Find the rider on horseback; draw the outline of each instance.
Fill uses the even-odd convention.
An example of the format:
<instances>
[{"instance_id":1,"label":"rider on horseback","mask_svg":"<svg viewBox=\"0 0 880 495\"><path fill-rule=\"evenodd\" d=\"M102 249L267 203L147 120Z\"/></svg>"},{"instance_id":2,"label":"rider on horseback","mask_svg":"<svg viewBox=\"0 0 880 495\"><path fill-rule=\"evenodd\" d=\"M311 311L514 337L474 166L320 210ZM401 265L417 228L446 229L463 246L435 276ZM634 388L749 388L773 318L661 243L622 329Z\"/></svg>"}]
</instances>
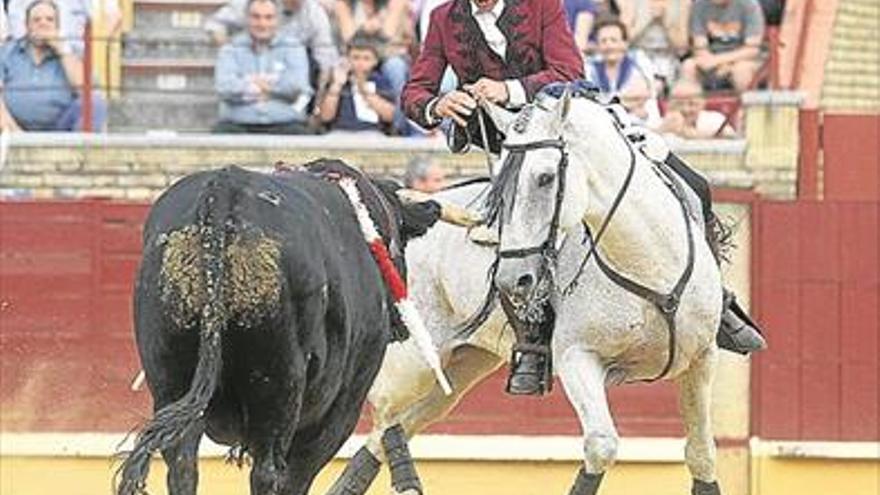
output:
<instances>
[{"instance_id":1,"label":"rider on horseback","mask_svg":"<svg viewBox=\"0 0 880 495\"><path fill-rule=\"evenodd\" d=\"M445 120L452 126L445 128L452 152L463 152L472 142L494 153L500 152L501 135L488 117L484 118L476 102L485 101L515 110L532 101L547 84L576 81L583 77L583 62L566 22L560 2L553 0L453 0L434 9L422 51L412 68L411 76L402 93L401 104L408 117L425 128L435 128ZM506 306L506 312L515 330L517 340L507 392L519 395L542 394L549 385L549 343L553 328L516 321ZM765 344L752 323L732 298L726 298L718 343L723 348L744 353L762 348ZM707 233L716 231L708 183L673 154L663 158L699 194L709 226ZM452 68L460 84L459 88L440 95L440 88L447 66ZM552 324L552 314L547 320Z\"/></svg>"}]
</instances>

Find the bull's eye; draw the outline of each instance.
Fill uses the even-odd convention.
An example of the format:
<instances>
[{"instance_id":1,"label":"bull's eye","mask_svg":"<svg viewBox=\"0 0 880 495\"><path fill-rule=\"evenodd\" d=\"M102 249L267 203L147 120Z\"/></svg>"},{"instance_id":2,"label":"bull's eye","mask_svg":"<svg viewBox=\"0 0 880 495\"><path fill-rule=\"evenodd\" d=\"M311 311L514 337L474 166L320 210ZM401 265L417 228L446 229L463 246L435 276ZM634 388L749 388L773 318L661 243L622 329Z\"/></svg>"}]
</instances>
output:
<instances>
[{"instance_id":1,"label":"bull's eye","mask_svg":"<svg viewBox=\"0 0 880 495\"><path fill-rule=\"evenodd\" d=\"M548 186L554 182L555 178L555 174L547 172L549 173L541 173L538 177L538 187L544 187Z\"/></svg>"}]
</instances>

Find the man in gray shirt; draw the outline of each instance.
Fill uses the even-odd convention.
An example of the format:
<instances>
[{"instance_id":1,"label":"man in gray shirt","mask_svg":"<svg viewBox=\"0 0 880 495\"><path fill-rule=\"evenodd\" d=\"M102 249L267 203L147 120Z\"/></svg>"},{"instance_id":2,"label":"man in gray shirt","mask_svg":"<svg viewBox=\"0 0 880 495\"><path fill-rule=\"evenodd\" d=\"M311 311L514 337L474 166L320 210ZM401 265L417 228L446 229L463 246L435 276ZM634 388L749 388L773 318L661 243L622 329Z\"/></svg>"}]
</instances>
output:
<instances>
[{"instance_id":1,"label":"man in gray shirt","mask_svg":"<svg viewBox=\"0 0 880 495\"><path fill-rule=\"evenodd\" d=\"M242 132L284 134L308 133L306 108L313 93L309 83L309 64L305 49L297 40L284 37L278 30L279 9L276 0L247 0L248 30L237 35L220 50L215 68L215 84L220 100L220 121L215 128L215 132Z\"/></svg>"},{"instance_id":2,"label":"man in gray shirt","mask_svg":"<svg viewBox=\"0 0 880 495\"><path fill-rule=\"evenodd\" d=\"M295 37L309 50L311 57L317 64L322 75L328 77L337 63L339 55L335 45L328 16L317 0L281 0L282 11L278 21L282 35ZM219 9L206 20L204 27L216 44L221 45L232 35L245 28L246 22L246 10L249 0L230 0L227 4Z\"/></svg>"},{"instance_id":3,"label":"man in gray shirt","mask_svg":"<svg viewBox=\"0 0 880 495\"><path fill-rule=\"evenodd\" d=\"M691 12L690 27L694 48L694 56L684 62L682 69L684 78L702 84L706 90L720 89L728 84L738 91L747 89L760 65L761 49L765 24L761 8L757 0L697 0Z\"/></svg>"}]
</instances>

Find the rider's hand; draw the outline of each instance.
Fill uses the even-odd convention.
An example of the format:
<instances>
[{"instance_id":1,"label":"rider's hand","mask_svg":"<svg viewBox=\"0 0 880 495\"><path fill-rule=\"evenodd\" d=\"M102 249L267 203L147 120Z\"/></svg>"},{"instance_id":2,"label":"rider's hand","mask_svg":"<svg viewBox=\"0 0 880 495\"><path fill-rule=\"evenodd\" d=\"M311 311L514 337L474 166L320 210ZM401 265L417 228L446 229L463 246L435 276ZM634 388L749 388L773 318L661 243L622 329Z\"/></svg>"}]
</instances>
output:
<instances>
[{"instance_id":1,"label":"rider's hand","mask_svg":"<svg viewBox=\"0 0 880 495\"><path fill-rule=\"evenodd\" d=\"M465 127L467 126L466 117L470 116L476 108L476 101L468 94L462 91L455 90L444 95L438 100L433 109L434 116L438 118L443 118L447 117L451 118L458 124Z\"/></svg>"},{"instance_id":2,"label":"rider's hand","mask_svg":"<svg viewBox=\"0 0 880 495\"><path fill-rule=\"evenodd\" d=\"M507 85L502 81L498 81L487 78L480 78L478 81L470 85L465 85L464 89L469 92L475 97L479 99L484 99L492 103L500 105L506 104L509 99L509 95Z\"/></svg>"}]
</instances>

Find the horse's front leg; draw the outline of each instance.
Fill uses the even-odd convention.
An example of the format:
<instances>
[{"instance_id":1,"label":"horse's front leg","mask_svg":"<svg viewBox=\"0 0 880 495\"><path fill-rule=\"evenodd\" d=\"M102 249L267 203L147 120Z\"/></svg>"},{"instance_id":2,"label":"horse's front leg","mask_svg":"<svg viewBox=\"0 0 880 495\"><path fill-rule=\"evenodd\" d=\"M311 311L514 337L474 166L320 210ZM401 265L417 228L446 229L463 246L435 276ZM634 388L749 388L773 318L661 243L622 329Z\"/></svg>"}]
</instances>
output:
<instances>
[{"instance_id":1,"label":"horse's front leg","mask_svg":"<svg viewBox=\"0 0 880 495\"><path fill-rule=\"evenodd\" d=\"M385 430L382 440L392 477L392 484L397 495L411 495L424 493L422 489L406 444L406 439L446 416L459 401L472 387L499 367L502 361L498 356L482 349L467 345L463 345L453 350L449 360L445 365L445 371L454 391L447 396L436 382L426 396L403 411L393 420L394 426Z\"/></svg>"},{"instance_id":2,"label":"horse's front leg","mask_svg":"<svg viewBox=\"0 0 880 495\"><path fill-rule=\"evenodd\" d=\"M473 386L500 366L501 358L481 349L467 345L456 348L444 366L444 370L453 388L452 395L446 395L435 381L432 370L424 365L419 355L414 353L386 357L386 362L393 364L384 368L370 393L370 399L375 408L373 414L374 428L366 443L356 454L327 495L361 495L365 493L378 473L380 464L384 461L389 461L394 493L401 495L421 494L423 490L407 446L408 439L429 425L443 418Z\"/></svg>"},{"instance_id":3,"label":"horse's front leg","mask_svg":"<svg viewBox=\"0 0 880 495\"><path fill-rule=\"evenodd\" d=\"M558 371L567 395L578 415L581 424L584 441L584 464L581 468L569 495L596 495L605 471L615 462L619 440L607 402L605 387L606 370L597 355L578 346L574 346L563 351L558 363Z\"/></svg>"},{"instance_id":4,"label":"horse's front leg","mask_svg":"<svg viewBox=\"0 0 880 495\"><path fill-rule=\"evenodd\" d=\"M692 495L720 495L721 491L716 480L715 464L716 460L716 449L712 433L710 405L712 385L716 367L717 349L712 347L693 360L689 369L682 374L678 380L680 407L687 436L685 454L686 463L693 478Z\"/></svg>"}]
</instances>

